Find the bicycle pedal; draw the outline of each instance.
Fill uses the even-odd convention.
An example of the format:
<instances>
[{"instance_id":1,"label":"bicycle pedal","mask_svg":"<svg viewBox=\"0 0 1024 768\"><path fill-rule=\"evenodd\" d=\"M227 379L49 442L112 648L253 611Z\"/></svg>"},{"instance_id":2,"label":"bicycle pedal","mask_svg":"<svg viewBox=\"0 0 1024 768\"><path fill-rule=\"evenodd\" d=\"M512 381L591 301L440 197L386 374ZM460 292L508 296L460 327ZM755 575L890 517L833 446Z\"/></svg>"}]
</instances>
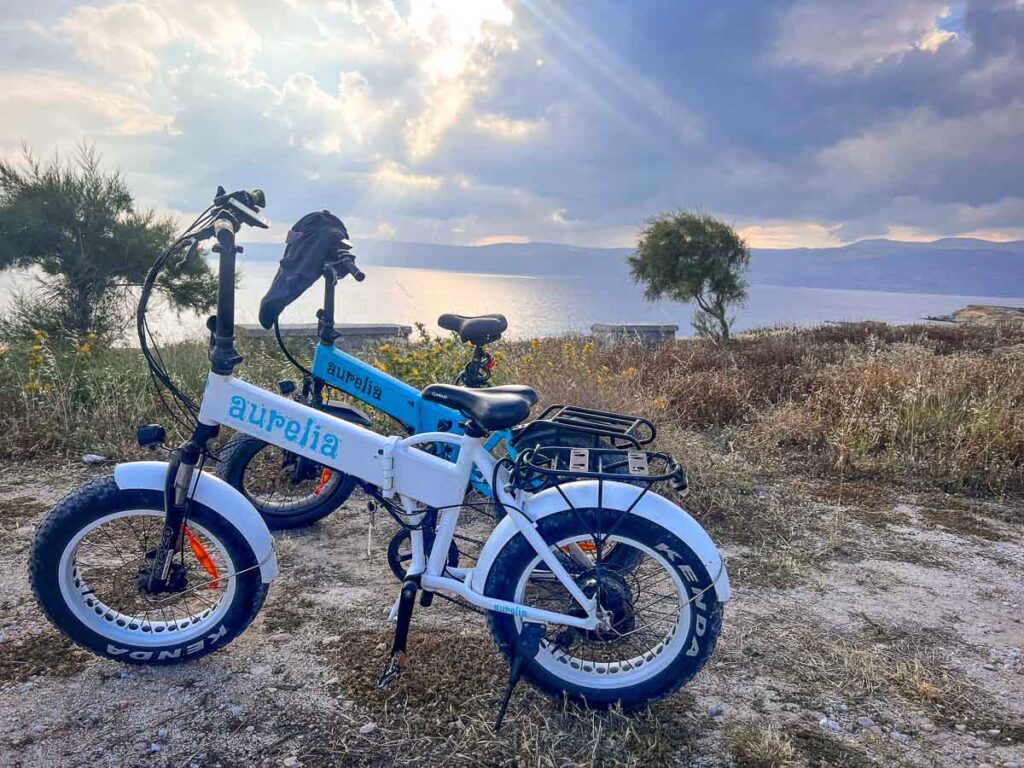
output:
<instances>
[{"instance_id":1,"label":"bicycle pedal","mask_svg":"<svg viewBox=\"0 0 1024 768\"><path fill-rule=\"evenodd\" d=\"M377 688L382 691L386 691L390 689L393 684L398 681L407 664L407 658L405 652L397 652L392 655L385 669L379 677L377 684Z\"/></svg>"}]
</instances>

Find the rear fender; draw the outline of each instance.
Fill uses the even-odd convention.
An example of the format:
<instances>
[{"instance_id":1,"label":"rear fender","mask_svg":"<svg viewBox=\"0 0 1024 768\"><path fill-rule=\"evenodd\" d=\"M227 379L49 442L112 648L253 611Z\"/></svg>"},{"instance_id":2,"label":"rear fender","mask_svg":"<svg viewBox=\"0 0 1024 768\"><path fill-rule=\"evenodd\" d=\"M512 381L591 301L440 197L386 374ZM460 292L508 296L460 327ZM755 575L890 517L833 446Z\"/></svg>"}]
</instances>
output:
<instances>
[{"instance_id":1,"label":"rear fender","mask_svg":"<svg viewBox=\"0 0 1024 768\"><path fill-rule=\"evenodd\" d=\"M648 491L632 510L633 514L646 518L670 531L689 546L698 556L714 582L717 599L724 603L731 598L730 584L721 555L711 538L696 520L682 508L654 492ZM568 509L563 492L575 508L592 508L598 506L598 483L595 479L562 484L560 488L549 488L529 498L523 509L526 516L535 521ZM511 517L507 515L496 527L488 539L474 568L471 587L476 591L483 593L488 574L501 550L519 531ZM613 481L603 481L601 492L601 506L606 509L621 510L629 509L642 491L640 487ZM674 554L669 550L664 553L669 560L675 560Z\"/></svg>"},{"instance_id":2,"label":"rear fender","mask_svg":"<svg viewBox=\"0 0 1024 768\"><path fill-rule=\"evenodd\" d=\"M273 538L262 518L253 506L240 492L224 481L206 472L196 472L192 486L194 499L218 514L236 529L250 545L260 564L261 577L264 583L269 583L277 576L278 571ZM164 492L168 463L156 461L144 461L118 464L114 470L114 479L119 489L126 490L151 490Z\"/></svg>"}]
</instances>

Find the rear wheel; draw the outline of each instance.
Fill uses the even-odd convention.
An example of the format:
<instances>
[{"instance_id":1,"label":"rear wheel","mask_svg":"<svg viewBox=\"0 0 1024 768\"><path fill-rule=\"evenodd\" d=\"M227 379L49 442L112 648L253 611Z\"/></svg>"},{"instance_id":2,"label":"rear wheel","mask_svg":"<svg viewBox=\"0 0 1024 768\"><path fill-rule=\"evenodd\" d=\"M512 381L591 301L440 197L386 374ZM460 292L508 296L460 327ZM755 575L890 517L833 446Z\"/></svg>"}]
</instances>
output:
<instances>
[{"instance_id":1,"label":"rear wheel","mask_svg":"<svg viewBox=\"0 0 1024 768\"><path fill-rule=\"evenodd\" d=\"M141 664L172 664L200 657L227 644L247 627L262 605L266 592L255 553L242 535L216 512L193 501L187 523L187 544L173 560L165 591L156 594L143 587L164 520L162 492L119 489L112 476L91 482L68 495L46 514L37 529L30 556L30 579L37 602L53 624L76 643L105 658Z\"/></svg>"},{"instance_id":2,"label":"rear wheel","mask_svg":"<svg viewBox=\"0 0 1024 768\"><path fill-rule=\"evenodd\" d=\"M345 503L355 487L355 480L349 476L250 436L241 435L228 442L221 451L216 474L245 495L261 515L269 528L277 530L303 527L323 518Z\"/></svg>"},{"instance_id":3,"label":"rear wheel","mask_svg":"<svg viewBox=\"0 0 1024 768\"><path fill-rule=\"evenodd\" d=\"M605 707L620 703L626 709L639 707L668 695L689 681L702 668L714 649L721 625L722 609L706 568L689 546L670 531L645 518L630 514L617 524L610 538L618 548L629 548L634 554L632 567L624 569L605 562L588 566L564 552L594 541L594 533L618 518L620 512L592 509L562 512L543 518L537 527L585 594L597 597L607 625L594 631L550 625L536 657L525 665L524 674L534 685L552 695L565 695L588 706ZM488 575L484 592L489 596L571 615L584 616L583 611L520 533L501 550ZM523 628L522 618L492 611L489 621L495 643L509 657Z\"/></svg>"}]
</instances>

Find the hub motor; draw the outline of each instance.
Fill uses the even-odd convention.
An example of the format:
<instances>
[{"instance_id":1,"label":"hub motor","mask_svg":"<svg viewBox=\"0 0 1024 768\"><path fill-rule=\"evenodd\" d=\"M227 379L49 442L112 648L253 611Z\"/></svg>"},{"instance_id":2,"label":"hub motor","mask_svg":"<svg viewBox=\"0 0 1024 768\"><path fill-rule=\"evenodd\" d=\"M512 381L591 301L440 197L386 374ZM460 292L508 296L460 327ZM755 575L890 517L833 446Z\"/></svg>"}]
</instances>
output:
<instances>
[{"instance_id":1,"label":"hub motor","mask_svg":"<svg viewBox=\"0 0 1024 768\"><path fill-rule=\"evenodd\" d=\"M577 577L576 581L584 595L589 598L597 596L599 613L603 619L597 629L591 630L564 628L555 639L556 644L567 649L578 638L591 642L615 642L635 628L635 614L631 590L624 577L602 566L599 573L596 568L587 571ZM583 617L586 613L577 605L569 613Z\"/></svg>"},{"instance_id":2,"label":"hub motor","mask_svg":"<svg viewBox=\"0 0 1024 768\"><path fill-rule=\"evenodd\" d=\"M156 554L156 550L151 550L145 554L145 562L140 568L136 580L137 587L143 594L168 594L184 592L187 587L187 571L185 566L180 562L172 560L166 580L158 580L154 589L149 586L149 577L152 564Z\"/></svg>"}]
</instances>

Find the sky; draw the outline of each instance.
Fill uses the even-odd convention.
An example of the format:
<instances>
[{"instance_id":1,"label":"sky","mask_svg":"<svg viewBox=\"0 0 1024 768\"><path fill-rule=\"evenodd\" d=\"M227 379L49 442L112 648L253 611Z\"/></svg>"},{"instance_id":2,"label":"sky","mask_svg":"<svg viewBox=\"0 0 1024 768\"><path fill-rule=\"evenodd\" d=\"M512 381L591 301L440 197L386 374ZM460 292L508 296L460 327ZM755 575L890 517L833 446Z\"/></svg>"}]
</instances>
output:
<instances>
[{"instance_id":1,"label":"sky","mask_svg":"<svg viewBox=\"0 0 1024 768\"><path fill-rule=\"evenodd\" d=\"M140 204L183 217L206 206L216 187L265 189L272 229L261 236L279 242L290 224L308 210L328 208L346 221L352 237L457 244L538 241L613 247L632 246L645 218L676 208L700 208L730 222L756 247L825 246L874 237L921 240L953 235L1024 240L1024 0L970 0L952 5L928 0L577 0L350 0L324 3L305 0L145 0L92 4L45 0L0 0L0 156L16 158L25 143L43 159L93 142L109 167L122 169Z\"/></svg>"}]
</instances>

